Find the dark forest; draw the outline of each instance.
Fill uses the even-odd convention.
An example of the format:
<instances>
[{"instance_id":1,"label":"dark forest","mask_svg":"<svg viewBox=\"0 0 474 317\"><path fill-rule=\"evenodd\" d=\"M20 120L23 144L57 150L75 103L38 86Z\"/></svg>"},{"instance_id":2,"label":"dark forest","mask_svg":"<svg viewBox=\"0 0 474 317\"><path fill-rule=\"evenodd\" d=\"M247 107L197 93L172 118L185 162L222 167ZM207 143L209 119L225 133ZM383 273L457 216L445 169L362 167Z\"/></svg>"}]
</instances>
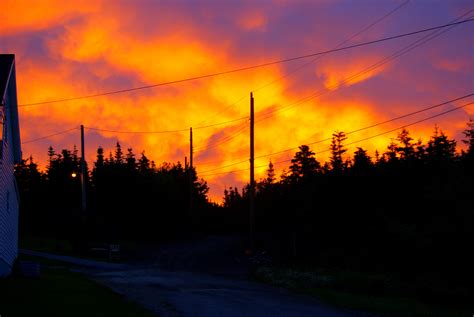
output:
<instances>
[{"instance_id":1,"label":"dark forest","mask_svg":"<svg viewBox=\"0 0 474 317\"><path fill-rule=\"evenodd\" d=\"M267 250L276 265L292 266L298 265L365 272L379 272L389 274L413 286L414 292L436 299L436 289L450 290L442 293L444 298L451 293L457 300L467 298L472 291L473 282L471 248L474 237L474 194L474 122L470 120L465 131L466 150L457 151L457 143L436 126L427 144L413 138L408 130L401 130L384 151L378 152L372 158L361 146L351 155L344 146L347 136L342 132L335 132L330 146L330 162L320 163L307 145L300 146L287 170L278 178L271 161L265 177L258 182L256 188L256 250ZM87 180L88 209L85 213L81 210L81 189L79 177L71 177L80 171L80 160L76 149L56 152L51 146L48 150L49 161L45 171L41 172L31 156L15 168L22 200L20 222L21 233L68 239L79 254L93 243L104 242L134 241L138 243L157 244L166 241L192 238L196 235L242 233L248 232L248 188L226 188L221 206L207 199L208 186L195 170L178 162L158 165L147 158L143 151L137 158L132 149L123 150L118 142L115 151L105 156L103 149L98 147L96 161L88 167Z\"/></svg>"}]
</instances>

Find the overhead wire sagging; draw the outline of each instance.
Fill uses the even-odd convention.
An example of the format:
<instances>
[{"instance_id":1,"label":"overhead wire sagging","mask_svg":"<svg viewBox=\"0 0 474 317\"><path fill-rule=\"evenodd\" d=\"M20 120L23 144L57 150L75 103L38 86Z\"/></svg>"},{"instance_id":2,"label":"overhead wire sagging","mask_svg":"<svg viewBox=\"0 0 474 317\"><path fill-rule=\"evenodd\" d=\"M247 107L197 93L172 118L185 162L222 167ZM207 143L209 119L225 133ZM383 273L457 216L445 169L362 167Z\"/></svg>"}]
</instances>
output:
<instances>
[{"instance_id":1,"label":"overhead wire sagging","mask_svg":"<svg viewBox=\"0 0 474 317\"><path fill-rule=\"evenodd\" d=\"M275 65L308 58L342 51L356 48L375 44L397 39L444 28L474 21L474 18L470 18L464 20L436 26L396 35L382 38L342 47L303 55L249 66L218 72L192 77L180 79L154 84L130 88L105 92L87 95L44 101L20 104L17 107L24 107L42 105L77 100L86 99L140 90L163 86L175 84L202 79L259 68Z\"/></svg>"},{"instance_id":2,"label":"overhead wire sagging","mask_svg":"<svg viewBox=\"0 0 474 317\"><path fill-rule=\"evenodd\" d=\"M348 135L365 130L369 129L388 123L433 109L458 101L474 96L474 92L445 102L434 105L412 112L364 127L347 132L346 135ZM383 135L420 123L452 112L466 107L474 103L474 101L460 106L456 107L428 117L384 132L370 137L355 141L345 145L350 145L377 137ZM201 176L208 176L220 174L221 173L213 174L206 174L209 172L241 164L248 162L248 160L242 160L221 166L203 171ZM292 147L279 151L256 156L255 159L273 156L279 154L298 149L298 147ZM318 140L313 142L305 143L305 145L312 145L329 141L332 139L327 137L326 139ZM315 153L318 154L323 153L330 150L325 150Z\"/></svg>"}]
</instances>

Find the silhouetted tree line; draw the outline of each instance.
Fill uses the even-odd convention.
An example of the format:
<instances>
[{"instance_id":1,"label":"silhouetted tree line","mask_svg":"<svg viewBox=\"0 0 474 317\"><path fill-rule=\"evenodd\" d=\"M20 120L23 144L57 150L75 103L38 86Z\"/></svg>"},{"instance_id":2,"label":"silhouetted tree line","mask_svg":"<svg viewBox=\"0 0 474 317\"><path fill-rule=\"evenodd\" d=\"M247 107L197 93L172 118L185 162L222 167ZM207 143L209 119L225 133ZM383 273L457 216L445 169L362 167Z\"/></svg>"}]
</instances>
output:
<instances>
[{"instance_id":1,"label":"silhouetted tree line","mask_svg":"<svg viewBox=\"0 0 474 317\"><path fill-rule=\"evenodd\" d=\"M470 121L465 131L467 150L456 153L456 142L436 127L429 141L414 140L408 130L403 129L382 154L377 151L372 158L360 146L350 158L344 145L347 138L344 132L334 132L330 148L330 161L323 165L317 160L313 151L306 145L300 146L289 166L277 182L272 162L268 166L267 177L258 182L256 197L256 226L258 234L257 246L267 250L282 263L312 265L320 267L376 272L390 272L397 275L402 280L416 285L418 294L429 296L438 289L451 290L456 296L468 294L474 287L472 254L474 238L474 122ZM248 216L248 199L246 190L229 189L224 194L224 206L230 210L240 209L242 215Z\"/></svg>"},{"instance_id":2,"label":"silhouetted tree line","mask_svg":"<svg viewBox=\"0 0 474 317\"><path fill-rule=\"evenodd\" d=\"M75 147L72 151L65 149L58 153L51 147L47 150L49 158L45 172L40 172L32 157L22 161L15 169L21 196L20 225L21 232L67 239L73 241L75 247L82 248L90 241L113 242L121 239L153 242L187 236L201 226L201 218L216 206L207 200L208 187L205 181L197 178L195 170L180 163L164 163L159 167L142 152L138 159L130 147L124 154L118 142L114 152L105 157L102 147L97 148L97 157L91 170L87 172L87 212L82 212L81 205L80 158ZM192 198L194 214L190 214L190 202Z\"/></svg>"},{"instance_id":3,"label":"silhouetted tree line","mask_svg":"<svg viewBox=\"0 0 474 317\"><path fill-rule=\"evenodd\" d=\"M344 145L347 138L344 132L334 132L330 148L330 160L322 165L308 145L300 146L287 170L277 179L273 164L269 164L266 177L257 183L256 210L257 247L267 249L278 262L322 267L398 274L399 279L416 284L422 294L429 294L437 289L451 289L456 296L472 291L474 285L472 251L474 236L474 122L470 121L465 132L466 151L456 152L457 143L437 127L427 144L413 138L407 129L402 130L383 152L371 156L360 146L351 156ZM109 241L121 239L152 242L186 237L194 231L224 233L248 230L248 185L241 190L232 187L225 190L222 206L210 203L206 196L208 189L206 182L198 178L195 170L178 163L164 163L159 167L142 153L138 159L130 148L124 154L118 142L115 151L106 157L102 148L98 147L96 160L87 174L88 213L82 213L80 178L71 177L73 172L80 173L80 161L76 148L57 153L51 146L48 151L49 159L46 171L41 172L31 156L16 167L16 173L21 195L20 230L25 232L71 239L79 249L88 241ZM189 215L190 198L194 204L194 213Z\"/></svg>"}]
</instances>

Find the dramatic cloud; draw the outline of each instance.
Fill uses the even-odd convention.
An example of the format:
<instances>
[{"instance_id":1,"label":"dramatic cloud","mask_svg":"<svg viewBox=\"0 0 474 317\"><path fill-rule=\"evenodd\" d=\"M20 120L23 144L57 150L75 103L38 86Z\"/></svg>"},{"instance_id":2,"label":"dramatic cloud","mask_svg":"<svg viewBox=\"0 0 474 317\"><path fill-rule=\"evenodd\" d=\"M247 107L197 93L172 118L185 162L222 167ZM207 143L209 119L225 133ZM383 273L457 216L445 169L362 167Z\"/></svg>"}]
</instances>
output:
<instances>
[{"instance_id":1,"label":"dramatic cloud","mask_svg":"<svg viewBox=\"0 0 474 317\"><path fill-rule=\"evenodd\" d=\"M255 93L257 178L263 177L268 161L276 162L277 174L287 167L296 150L281 151L309 143L320 161L327 161L329 141L317 142L328 139L336 130L348 132L473 92L473 22L456 27L380 67L368 68L424 36L420 35L324 56L172 85L102 96L20 108L22 140L27 141L83 125L100 130L86 129L86 154L89 161L94 160L98 145L111 152L118 140L124 148L132 147L137 155L143 151L157 163L183 161L189 150L188 127L194 127L195 162L198 172L208 180L213 200L220 200L225 186L241 186L248 181L248 121L250 92ZM461 16L472 17L469 1L450 1L410 2L372 27L366 27L400 5L404 1L309 1L299 2L277 1L179 1L7 1L7 10L0 11L0 52L16 54L19 103L23 104L81 96L148 85L218 72L334 48L347 39L346 45L447 23ZM435 123L451 136L460 140L465 124L474 110L472 106L408 128L415 138L429 139ZM58 150L79 144L79 129L22 145L24 156L32 155L45 167L47 146L51 145ZM473 98L408 118L350 134L347 143L367 138L465 103ZM360 145L373 156L376 149L383 153L388 142L397 136L395 132L348 146L348 156ZM167 133L122 133L178 130L186 131Z\"/></svg>"}]
</instances>

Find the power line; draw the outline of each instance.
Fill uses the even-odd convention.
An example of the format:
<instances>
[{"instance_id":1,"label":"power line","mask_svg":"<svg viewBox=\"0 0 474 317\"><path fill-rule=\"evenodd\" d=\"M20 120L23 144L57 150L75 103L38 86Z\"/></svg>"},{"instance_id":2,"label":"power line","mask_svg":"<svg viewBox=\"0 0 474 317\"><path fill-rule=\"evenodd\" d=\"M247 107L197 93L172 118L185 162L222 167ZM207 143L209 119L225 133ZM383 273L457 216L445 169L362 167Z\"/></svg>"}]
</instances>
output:
<instances>
[{"instance_id":1,"label":"power line","mask_svg":"<svg viewBox=\"0 0 474 317\"><path fill-rule=\"evenodd\" d=\"M26 144L31 143L45 139L55 136L67 133L74 130L76 130L80 127L75 127L73 128L61 131L51 134L33 139L21 142L22 144Z\"/></svg>"},{"instance_id":2,"label":"power line","mask_svg":"<svg viewBox=\"0 0 474 317\"><path fill-rule=\"evenodd\" d=\"M474 96L474 92L461 97L455 98L445 102L430 106L424 108L419 110L415 111L399 116L380 122L345 133L347 135L366 130L388 123L420 113L440 107L444 105ZM262 155L255 157L256 159L275 155L298 149L298 147L294 147L283 150ZM206 171L206 172L210 171L224 168L248 162L245 160L234 163L229 164L231 165L226 165L222 167ZM329 141L332 139L330 137L325 139L319 140L314 142L306 143L306 145L312 145Z\"/></svg>"},{"instance_id":3,"label":"power line","mask_svg":"<svg viewBox=\"0 0 474 317\"><path fill-rule=\"evenodd\" d=\"M86 129L96 131L112 133L129 134L162 134L169 133L188 132L189 128L178 129L172 130L168 130L146 131L141 131L119 130L112 130L99 128L89 127L85 126ZM197 130L202 129L213 127L230 123L243 120L249 118L247 117L242 117L235 119L226 121L208 125L205 126L193 127L193 130Z\"/></svg>"},{"instance_id":4,"label":"power line","mask_svg":"<svg viewBox=\"0 0 474 317\"><path fill-rule=\"evenodd\" d=\"M370 71L371 71L383 65L400 56L405 54L428 41L433 39L448 31L451 28L463 21L470 21L471 19L455 22L456 21L473 11L472 9L447 25L451 26L448 30L442 30L438 29L424 37L412 43L404 48L357 73L346 78L338 84L332 86L331 89L338 88L344 84L346 84ZM294 102L266 114L266 117L260 118L257 122L270 118L274 113L278 112L285 111L300 104L334 90L326 90L324 91L319 91L309 96L300 99ZM164 133L172 133L189 131L187 128L173 130L155 131L123 131L103 129L89 127L85 127L91 130L113 133L146 134L144 133L155 133L159 134ZM236 119L209 125L195 128L196 129L202 129L247 119L246 117ZM36 141L36 140L25 141L24 143L28 143ZM37 139L39 140L50 137L46 136ZM236 137L239 133L238 133L228 140ZM227 142L226 141L220 142L222 143ZM57 135L54 134L50 136Z\"/></svg>"},{"instance_id":5,"label":"power line","mask_svg":"<svg viewBox=\"0 0 474 317\"><path fill-rule=\"evenodd\" d=\"M422 38L415 41L402 49L362 70L344 79L340 82L330 87L316 92L308 96L302 98L296 101L266 113L265 116L260 118L257 122L260 122L267 119L272 117L273 114L281 112L297 106L310 100L321 96L351 82L352 81L390 62L396 58L401 56L437 37L450 30L453 26L446 30L436 30ZM461 16L455 19L452 23L467 15L473 11L472 9Z\"/></svg>"},{"instance_id":6,"label":"power line","mask_svg":"<svg viewBox=\"0 0 474 317\"><path fill-rule=\"evenodd\" d=\"M84 99L94 98L96 97L116 94L140 90L191 81L228 74L274 65L307 58L341 51L370 45L401 38L440 29L473 21L474 19L470 18L462 21L441 25L433 27L410 32L387 37L352 45L314 53L274 61L250 66L235 69L198 76L175 80L156 84L106 92L88 95L53 100L29 103L18 105L18 107L22 107L49 104Z\"/></svg>"},{"instance_id":7,"label":"power line","mask_svg":"<svg viewBox=\"0 0 474 317\"><path fill-rule=\"evenodd\" d=\"M468 103L448 110L432 116L410 123L375 135L354 141L347 144L345 146L351 145L365 141L387 134L394 132L398 130L403 129L416 124L436 118L466 107L470 105L474 104L474 102L470 102ZM230 171L215 173L205 174L199 176L201 177L211 176L218 175L232 173L249 170L249 167L244 169L234 170ZM283 160L271 163L275 165L286 162L289 162L293 159L286 159L288 160ZM315 155L331 151L327 149L315 153ZM254 168L260 168L265 167L268 165L261 165Z\"/></svg>"},{"instance_id":8,"label":"power line","mask_svg":"<svg viewBox=\"0 0 474 317\"><path fill-rule=\"evenodd\" d=\"M213 142L208 144L196 147L196 149L195 153L200 153L208 151L208 150L216 147L230 141L238 136L249 127L247 125L245 122L245 124L241 126L237 129L230 135L228 135L216 140L213 140Z\"/></svg>"},{"instance_id":9,"label":"power line","mask_svg":"<svg viewBox=\"0 0 474 317\"><path fill-rule=\"evenodd\" d=\"M308 96L302 98L296 101L266 113L264 117L258 119L257 123L270 118L276 113L282 112L306 102L314 98L320 97L326 93L331 92L340 87L382 66L420 46L433 39L440 36L455 26L451 26L450 28L443 30L437 30L417 40L405 47L389 56L382 59L368 67L344 79L340 82L330 87L316 92ZM454 23L469 14L474 10L470 10L449 23ZM318 56L314 61L321 56ZM309 63L302 65L304 66Z\"/></svg>"},{"instance_id":10,"label":"power line","mask_svg":"<svg viewBox=\"0 0 474 317\"><path fill-rule=\"evenodd\" d=\"M426 38L426 40L422 39L416 41L405 48L397 52L391 56L354 75L347 78L342 82L347 82L356 78L362 74L373 69L374 65L380 64L374 68L380 66L394 58L404 54L413 49L419 46L449 30L441 30L441 33L437 34L429 34ZM91 130L96 130L105 132L120 133L167 133L188 131L188 128L175 130L157 131L122 131L92 128L88 128ZM213 143L213 145L206 148L211 148L216 146L236 137L244 129L240 129L235 135L224 137L228 139ZM214 124L195 128L196 129L201 129L228 123L245 119L248 117L244 117L242 118L236 119ZM56 135L64 133L68 131L63 131L50 135L36 139L23 142L24 143L28 143L47 138ZM301 100L305 101L314 97L314 95L298 100L296 103L302 102ZM281 111L295 103L286 106L281 109L276 110L273 112ZM446 24L452 27L462 22ZM272 155L288 151L293 149L286 150L270 154ZM363 128L357 131L348 132L347 134L350 134L368 128ZM327 141L328 140L321 140L321 141L310 143L311 144ZM416 113L427 110L421 110ZM409 117L410 114L404 115ZM374 126L378 125L384 123L379 123ZM456 19L456 20L460 19L462 16ZM339 83L338 87L343 83ZM259 121L266 119L265 117ZM472 9L468 13L473 11ZM466 22L471 20L465 20ZM264 155L265 157L270 155ZM464 17L467 13L463 15ZM438 30L433 33L436 33ZM389 120L388 122L393 120Z\"/></svg>"},{"instance_id":11,"label":"power line","mask_svg":"<svg viewBox=\"0 0 474 317\"><path fill-rule=\"evenodd\" d=\"M361 128L351 131L347 132L346 135L348 135L365 130L401 119L430 110L440 107L444 105L464 99L474 96L474 92L461 97L455 98L451 100L431 106L412 112L393 118ZM463 108L473 103L470 103L463 106L454 108L450 110L441 113L415 122L411 124L397 128L381 134L380 135L386 134L403 128L408 126L422 122L459 109ZM295 147L275 152L262 155L255 157L255 159L272 156L274 155L283 153L298 149L300 147ZM244 160L236 162L204 171L203 173L205 173L229 167L245 163L248 160ZM326 138L315 142L305 143L305 145L312 145L329 141L333 138ZM361 141L357 141L353 143L360 142ZM354 144L352 143L347 145ZM326 151L320 152L322 153Z\"/></svg>"},{"instance_id":12,"label":"power line","mask_svg":"<svg viewBox=\"0 0 474 317\"><path fill-rule=\"evenodd\" d=\"M183 129L172 130L150 131L123 131L103 129L83 126L84 128L89 130L105 132L112 133L137 134L154 134L173 133L180 132L189 131L189 128ZM67 133L79 128L75 127L70 129L64 130L58 132L22 142L22 144L26 144L31 143L45 139L55 136ZM243 117L241 118L235 119L210 125L193 128L195 130L208 128L216 126L234 122L243 120L249 117Z\"/></svg>"},{"instance_id":13,"label":"power line","mask_svg":"<svg viewBox=\"0 0 474 317\"><path fill-rule=\"evenodd\" d=\"M237 165L248 162L248 160L242 160L244 161L240 161L229 164L223 166L210 169L204 171L203 173L207 173L213 171L225 168Z\"/></svg>"},{"instance_id":14,"label":"power line","mask_svg":"<svg viewBox=\"0 0 474 317\"><path fill-rule=\"evenodd\" d=\"M408 127L449 113L466 107L474 103L474 101L460 106L456 107L440 113L393 129L365 138L346 144L346 146L351 145L371 139ZM351 131L345 134L348 135L368 129L406 117L439 107L446 104L473 96L474 94L468 94L468 95L461 97L416 111L369 126ZM67 133L79 128L74 126L74 128L68 129L44 136L22 142L22 144L32 143L38 141L51 137ZM298 147L288 149L263 155L256 157L256 159L270 156L298 149ZM205 173L216 170L240 164L248 161L245 160L226 165L218 168L208 170L202 173ZM200 176L207 176L216 175L248 170L248 168L244 169L217 173L205 174ZM330 138L309 143L305 145L312 145L331 140ZM274 164L291 161L291 160L278 161L273 163ZM319 154L330 151L328 150L324 150L314 153ZM260 168L265 166L257 166L254 168Z\"/></svg>"},{"instance_id":15,"label":"power line","mask_svg":"<svg viewBox=\"0 0 474 317\"><path fill-rule=\"evenodd\" d=\"M402 3L398 6L365 27L361 30L342 41L334 47L338 48L347 43L356 37L368 30L382 21L403 7L408 4L410 0L406 0L406 1ZM294 74L303 68L309 65L318 60L322 56L317 56L317 57L291 70L284 75L261 86L257 88L252 90L252 92L256 92L261 90L277 82ZM214 114L211 118L217 116L217 115L222 113L231 108L249 96L246 95ZM210 119L209 118L202 122L205 122Z\"/></svg>"},{"instance_id":16,"label":"power line","mask_svg":"<svg viewBox=\"0 0 474 317\"><path fill-rule=\"evenodd\" d=\"M347 132L346 135L352 134L366 130L388 123L411 116L417 114L430 110L434 109L453 102L468 98L469 97L474 96L474 93L472 93L467 95L457 98L438 104L431 106L412 112L396 117L377 123L361 128L351 131ZM255 158L261 158L271 156L277 154L279 154L293 150L298 149L298 147L292 148L276 152L259 156ZM327 138L325 139L305 144L308 145L312 145L329 141L333 138Z\"/></svg>"},{"instance_id":17,"label":"power line","mask_svg":"<svg viewBox=\"0 0 474 317\"><path fill-rule=\"evenodd\" d=\"M336 49L347 43L356 37L368 30L382 21L409 3L410 0L407 0L402 3L384 15L344 40L335 46ZM251 90L254 92L259 91L283 79L293 75L300 70L309 65L313 63L322 57L321 55L291 70L284 75L255 89ZM211 118L206 119L202 122L205 122L214 117L226 111L234 106L243 100L247 98L247 96L243 96L243 97L211 116ZM238 135L244 131L240 129L240 133L235 134L232 138L228 138L218 143L222 144L238 136ZM205 148L207 149L213 148L216 146L210 146ZM204 149L199 152L205 151Z\"/></svg>"},{"instance_id":18,"label":"power line","mask_svg":"<svg viewBox=\"0 0 474 317\"><path fill-rule=\"evenodd\" d=\"M200 174L199 177L203 177L210 176L218 175L229 174L243 171L247 171L251 169L249 168L243 168L245 169L234 170L223 172L214 173L208 174ZM258 166L255 166L255 169L261 168L266 166L268 165L262 165Z\"/></svg>"},{"instance_id":19,"label":"power line","mask_svg":"<svg viewBox=\"0 0 474 317\"><path fill-rule=\"evenodd\" d=\"M404 6L409 3L410 0L407 0L386 14L356 33L352 35L335 46L336 49L347 43L364 32L368 30L388 17L397 11ZM260 90L271 85L276 82L280 81L280 80L288 77L310 64L316 61L323 56L320 55L315 58L301 65L290 71L286 74L269 83L262 86L253 91L255 92Z\"/></svg>"},{"instance_id":20,"label":"power line","mask_svg":"<svg viewBox=\"0 0 474 317\"><path fill-rule=\"evenodd\" d=\"M216 160L199 162L199 166L208 165L212 165L218 163L222 163L223 160L221 158L220 160ZM238 151L238 155L240 155L242 153L247 153L247 150L245 149ZM247 156L243 155L245 156L240 156L234 159L241 159L247 157ZM247 161L242 161L244 162L248 161L246 160Z\"/></svg>"},{"instance_id":21,"label":"power line","mask_svg":"<svg viewBox=\"0 0 474 317\"><path fill-rule=\"evenodd\" d=\"M320 97L326 93L331 92L340 87L364 75L369 72L374 70L386 64L418 47L448 31L455 26L451 26L450 28L442 30L436 30L425 36L411 43L407 46L397 51L391 55L382 59L368 67L344 79L340 82L328 88L316 92L308 96L302 98L296 101L266 113L264 117L259 118L258 122L271 118L275 113L282 112L306 102L314 98ZM450 22L453 23L470 14L474 10L470 10ZM309 62L311 62L322 56L319 56ZM304 66L310 64L308 63L303 65ZM361 33L360 31L357 35ZM286 77L284 76L280 78Z\"/></svg>"},{"instance_id":22,"label":"power line","mask_svg":"<svg viewBox=\"0 0 474 317\"><path fill-rule=\"evenodd\" d=\"M239 103L243 100L248 98L248 96L242 96L242 97L238 99L238 100L227 106L225 108L218 111L212 115L208 118L203 121L201 121L201 124L208 121L213 118L220 114L225 112L226 111Z\"/></svg>"},{"instance_id":23,"label":"power line","mask_svg":"<svg viewBox=\"0 0 474 317\"><path fill-rule=\"evenodd\" d=\"M474 104L474 102L469 102L469 103L453 108L435 115L413 122L409 124L403 125L395 129L393 129L377 134L373 136L362 139L346 144L347 145L353 145L353 144L361 142L374 138L402 129L412 126L416 124L430 120L455 111L466 107L470 105ZM328 149L326 152L329 151Z\"/></svg>"}]
</instances>

